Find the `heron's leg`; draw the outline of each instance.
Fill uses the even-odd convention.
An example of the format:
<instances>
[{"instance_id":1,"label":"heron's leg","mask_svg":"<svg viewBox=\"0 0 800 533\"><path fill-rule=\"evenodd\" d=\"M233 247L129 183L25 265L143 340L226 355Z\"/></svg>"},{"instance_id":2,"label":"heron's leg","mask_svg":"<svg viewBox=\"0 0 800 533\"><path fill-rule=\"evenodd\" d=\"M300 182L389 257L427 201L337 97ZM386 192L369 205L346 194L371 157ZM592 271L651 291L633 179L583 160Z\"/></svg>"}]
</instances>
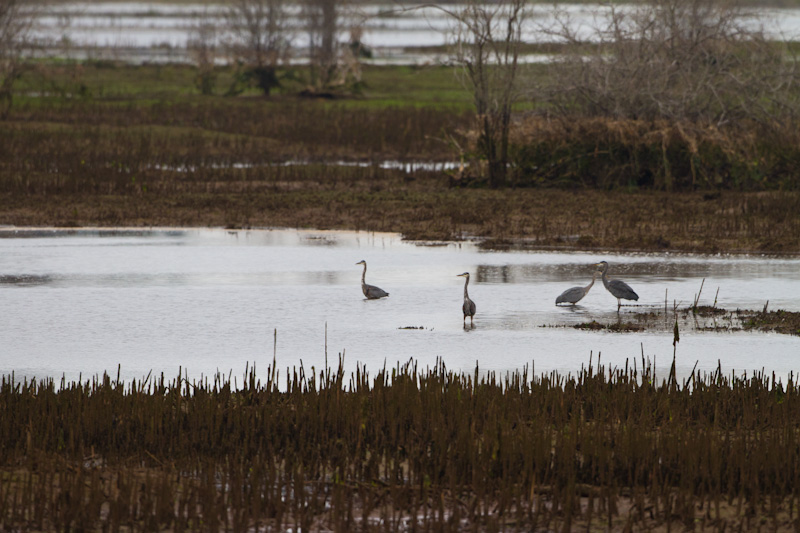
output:
<instances>
[{"instance_id":1,"label":"heron's leg","mask_svg":"<svg viewBox=\"0 0 800 533\"><path fill-rule=\"evenodd\" d=\"M470 315L471 322L471 326L474 326L473 317L474 316Z\"/></svg>"},{"instance_id":2,"label":"heron's leg","mask_svg":"<svg viewBox=\"0 0 800 533\"><path fill-rule=\"evenodd\" d=\"M621 301L618 297L618 313L619 313L621 306Z\"/></svg>"}]
</instances>

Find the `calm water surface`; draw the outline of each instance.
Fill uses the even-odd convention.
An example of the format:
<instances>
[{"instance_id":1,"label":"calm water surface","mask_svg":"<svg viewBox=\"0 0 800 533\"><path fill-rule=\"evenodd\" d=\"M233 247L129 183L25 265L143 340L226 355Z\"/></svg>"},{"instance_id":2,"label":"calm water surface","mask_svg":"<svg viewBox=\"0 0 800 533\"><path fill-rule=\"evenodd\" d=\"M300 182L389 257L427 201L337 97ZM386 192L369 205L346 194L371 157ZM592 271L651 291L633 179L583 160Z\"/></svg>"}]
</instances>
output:
<instances>
[{"instance_id":1,"label":"calm water surface","mask_svg":"<svg viewBox=\"0 0 800 533\"><path fill-rule=\"evenodd\" d=\"M49 45L52 54L77 58L110 58L134 62L153 61L193 61L185 47L192 31L203 17L208 17L220 30L218 38L222 39L224 6L220 4L148 2L71 2L51 3L38 15L34 30L37 37ZM366 62L379 63L424 64L448 60L447 55L406 52L404 48L441 46L453 41L453 22L443 11L433 8L403 9L402 4L361 5L356 16L344 16L342 27L363 26L362 42L373 50L375 58ZM581 39L596 40L599 36L599 28L607 27L611 11L609 4L588 4L560 5L558 12L550 5L536 5L523 31L525 42L553 41L552 32L566 23ZM761 28L770 37L791 40L800 36L800 9L756 9L742 21L752 29ZM294 8L287 26L295 30L291 39L295 47L302 50L309 45L299 17L299 8ZM349 41L349 29L337 37L342 42ZM618 11L632 8L623 5L614 7ZM537 60L527 55L526 61Z\"/></svg>"},{"instance_id":2,"label":"calm water surface","mask_svg":"<svg viewBox=\"0 0 800 533\"><path fill-rule=\"evenodd\" d=\"M732 256L523 252L486 252L469 243L428 246L402 241L398 235L286 230L236 231L217 230L83 231L10 230L0 232L0 373L26 377L89 377L107 371L116 375L118 364L125 379L142 377L152 370L174 378L181 366L191 379L219 372L241 374L249 361L263 374L273 357L274 333L277 329L277 362L280 370L299 365L324 367L326 323L328 358L335 363L342 352L349 371L359 362L371 371L416 359L423 368L441 358L450 369L472 371L477 361L483 369L506 371L533 364L537 373L548 371L576 372L600 353L604 363L621 366L645 355L666 372L672 359L672 334L667 328L645 333L616 333L581 331L567 326L585 321L616 321L616 300L598 283L577 308L556 308L554 298L568 287L589 282L594 261L609 260L612 274L630 283L640 296L638 309L663 309L665 297L684 306L692 302L705 277L701 303L712 304L718 288L718 305L728 309L761 309L767 299L771 309L800 310L800 259ZM714 370L719 362L727 373L765 369L783 375L800 370L800 337L760 333L708 333L685 329L677 351L678 372L685 376L697 362L698 369ZM478 308L474 330L462 328L461 308L464 270L473 273L469 291ZM367 281L389 291L390 298L365 302L360 290L361 259L368 261Z\"/></svg>"}]
</instances>

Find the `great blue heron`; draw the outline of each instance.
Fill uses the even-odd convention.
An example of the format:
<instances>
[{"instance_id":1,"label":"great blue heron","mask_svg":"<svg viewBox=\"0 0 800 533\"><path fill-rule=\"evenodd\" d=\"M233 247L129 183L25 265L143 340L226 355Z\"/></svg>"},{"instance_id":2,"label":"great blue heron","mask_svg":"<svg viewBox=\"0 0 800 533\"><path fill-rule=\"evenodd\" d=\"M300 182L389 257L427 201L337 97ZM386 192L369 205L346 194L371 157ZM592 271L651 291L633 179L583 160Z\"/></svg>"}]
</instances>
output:
<instances>
[{"instance_id":1,"label":"great blue heron","mask_svg":"<svg viewBox=\"0 0 800 533\"><path fill-rule=\"evenodd\" d=\"M631 287L621 280L611 280L607 279L608 263L605 261L601 261L595 265L602 271L602 280L605 287L610 293L618 299L618 313L621 306L621 299L638 301L639 296L635 293Z\"/></svg>"},{"instance_id":2,"label":"great blue heron","mask_svg":"<svg viewBox=\"0 0 800 533\"><path fill-rule=\"evenodd\" d=\"M366 284L365 280L365 276L367 268L366 260L362 260L355 264L358 265L363 264L364 268L362 274L361 283L362 291L364 295L367 299L377 299L389 296L389 294L383 290L377 287L372 285Z\"/></svg>"},{"instance_id":3,"label":"great blue heron","mask_svg":"<svg viewBox=\"0 0 800 533\"><path fill-rule=\"evenodd\" d=\"M555 303L557 305L563 303L568 303L574 305L584 297L586 296L593 285L599 272L596 269L593 274L592 281L587 286L583 287L578 286L570 288L566 290L556 298Z\"/></svg>"},{"instance_id":4,"label":"great blue heron","mask_svg":"<svg viewBox=\"0 0 800 533\"><path fill-rule=\"evenodd\" d=\"M469 316L471 321L471 327L473 324L473 318L476 312L476 304L469 298L468 291L468 286L470 278L470 274L468 272L464 272L456 277L465 277L464 296L464 301L462 306L464 325L466 320L467 316Z\"/></svg>"}]
</instances>

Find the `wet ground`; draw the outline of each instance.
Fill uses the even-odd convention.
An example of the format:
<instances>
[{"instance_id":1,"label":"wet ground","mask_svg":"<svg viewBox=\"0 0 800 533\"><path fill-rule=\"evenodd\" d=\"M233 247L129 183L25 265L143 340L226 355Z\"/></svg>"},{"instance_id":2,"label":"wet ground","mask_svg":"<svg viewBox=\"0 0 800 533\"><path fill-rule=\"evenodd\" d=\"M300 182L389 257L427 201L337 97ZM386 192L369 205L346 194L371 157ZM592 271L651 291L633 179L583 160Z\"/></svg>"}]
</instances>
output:
<instances>
[{"instance_id":1,"label":"wet ground","mask_svg":"<svg viewBox=\"0 0 800 533\"><path fill-rule=\"evenodd\" d=\"M74 378L121 370L123 378L141 377L152 371L174 377L180 367L192 378L216 372L240 374L253 361L264 373L275 352L279 368L324 366L326 355L333 364L343 352L348 370L361 362L369 371L415 359L424 367L441 358L449 368L471 372L477 362L482 369L504 371L534 365L535 371L574 372L600 354L604 363L623 366L648 357L667 373L673 354L673 320L661 318L667 300L668 313L692 305L703 282L699 304L730 309L762 310L768 299L770 310L800 311L800 259L762 256L572 253L485 251L473 243L428 244L403 241L395 234L277 230L21 230L7 227L0 235L0 373L24 376ZM764 368L785 375L800 368L800 337L755 331L708 331L682 318L677 355L677 373L685 375L696 365L702 370L749 371ZM566 288L590 282L594 261L608 260L611 275L627 281L641 298L617 314L617 301L598 282L578 306L556 307L553 300ZM652 314L652 327L623 332L573 327L595 321L600 324L636 322L641 313ZM477 305L474 329L462 327L463 271L471 272L470 295ZM367 281L390 292L388 299L365 301L360 291L361 258L368 262Z\"/></svg>"}]
</instances>

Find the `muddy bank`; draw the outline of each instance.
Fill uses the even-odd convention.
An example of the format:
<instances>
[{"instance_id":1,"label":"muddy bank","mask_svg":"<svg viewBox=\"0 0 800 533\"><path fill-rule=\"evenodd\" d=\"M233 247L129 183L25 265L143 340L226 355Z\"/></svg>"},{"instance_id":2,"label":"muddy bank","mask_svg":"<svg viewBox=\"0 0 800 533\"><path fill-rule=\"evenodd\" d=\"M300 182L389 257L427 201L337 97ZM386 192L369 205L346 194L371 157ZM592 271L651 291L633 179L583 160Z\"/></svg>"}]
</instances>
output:
<instances>
[{"instance_id":1,"label":"muddy bank","mask_svg":"<svg viewBox=\"0 0 800 533\"><path fill-rule=\"evenodd\" d=\"M701 193L639 193L526 189L502 191L450 189L435 174L412 179L397 171L382 171L369 185L361 186L323 179L299 182L183 182L179 188L154 180L148 180L146 188L113 193L0 194L0 224L24 226L170 226L246 228L251 227L287 227L401 232L406 238L421 240L455 240L474 237L484 238L486 246L494 248L516 247L576 250L643 250L722 253L729 252L800 253L800 193L728 193L709 199Z\"/></svg>"}]
</instances>

